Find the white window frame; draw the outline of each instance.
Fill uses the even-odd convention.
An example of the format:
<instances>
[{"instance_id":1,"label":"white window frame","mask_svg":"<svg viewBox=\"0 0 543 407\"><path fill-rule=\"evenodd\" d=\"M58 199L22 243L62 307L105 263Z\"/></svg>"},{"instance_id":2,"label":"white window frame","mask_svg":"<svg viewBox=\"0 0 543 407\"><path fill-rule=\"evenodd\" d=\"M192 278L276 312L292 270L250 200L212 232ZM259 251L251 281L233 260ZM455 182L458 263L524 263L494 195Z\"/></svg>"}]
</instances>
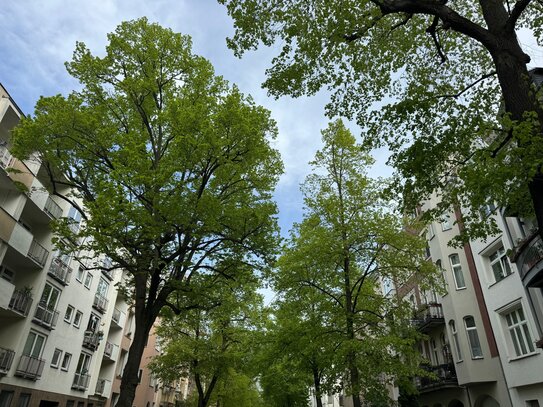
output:
<instances>
[{"instance_id":1,"label":"white window frame","mask_svg":"<svg viewBox=\"0 0 543 407\"><path fill-rule=\"evenodd\" d=\"M88 289L90 289L91 285L92 285L93 275L89 272L87 272L87 274L84 280L84 287Z\"/></svg>"},{"instance_id":2,"label":"white window frame","mask_svg":"<svg viewBox=\"0 0 543 407\"><path fill-rule=\"evenodd\" d=\"M431 240L435 235L435 230L433 222L431 222L428 224L427 231L427 240Z\"/></svg>"},{"instance_id":3,"label":"white window frame","mask_svg":"<svg viewBox=\"0 0 543 407\"><path fill-rule=\"evenodd\" d=\"M73 306L69 305L68 304L64 317L64 321L70 324L74 315L75 308Z\"/></svg>"},{"instance_id":4,"label":"white window frame","mask_svg":"<svg viewBox=\"0 0 543 407\"><path fill-rule=\"evenodd\" d=\"M451 268L456 290L466 289L466 283L460 259L460 256L456 253L454 253L449 256L449 261ZM459 275L463 278L462 279L463 286L459 285L458 277ZM457 257L458 261L453 263L453 257Z\"/></svg>"},{"instance_id":5,"label":"white window frame","mask_svg":"<svg viewBox=\"0 0 543 407\"><path fill-rule=\"evenodd\" d=\"M490 269L495 282L498 282L504 279L513 273L512 267L505 252L503 245L493 250L487 255L489 264L490 264ZM499 267L499 273L497 273L495 267ZM495 259L491 258L495 256Z\"/></svg>"},{"instance_id":6,"label":"white window frame","mask_svg":"<svg viewBox=\"0 0 543 407\"><path fill-rule=\"evenodd\" d=\"M472 359L483 359L483 351L480 339L478 333L477 328L474 317L470 315L464 317L464 324L469 345L470 345L470 351ZM468 320L473 321L473 325L468 325ZM477 353L477 349L479 352L481 353Z\"/></svg>"},{"instance_id":7,"label":"white window frame","mask_svg":"<svg viewBox=\"0 0 543 407\"><path fill-rule=\"evenodd\" d=\"M453 222L452 217L450 213L446 213L442 219L441 224L442 231L446 231L451 230L453 226Z\"/></svg>"},{"instance_id":8,"label":"white window frame","mask_svg":"<svg viewBox=\"0 0 543 407\"><path fill-rule=\"evenodd\" d=\"M461 349L458 336L458 332L454 320L450 320L449 322L449 326L451 331L451 336L452 336L455 349L457 358L457 362L462 362L463 360Z\"/></svg>"},{"instance_id":9,"label":"white window frame","mask_svg":"<svg viewBox=\"0 0 543 407\"><path fill-rule=\"evenodd\" d=\"M63 357L62 360L61 366L61 370L66 371L68 371L72 356L72 354L67 352L65 352Z\"/></svg>"},{"instance_id":10,"label":"white window frame","mask_svg":"<svg viewBox=\"0 0 543 407\"><path fill-rule=\"evenodd\" d=\"M29 356L37 358L41 358L45 345L47 338L46 336L39 333L31 330L28 335L23 349L23 355ZM26 349L30 339L33 335L32 343L28 352L27 353L27 349ZM36 349L37 340L39 337L41 340L41 344L39 345L39 349Z\"/></svg>"},{"instance_id":11,"label":"white window frame","mask_svg":"<svg viewBox=\"0 0 543 407\"><path fill-rule=\"evenodd\" d=\"M76 312L74 318L73 326L77 328L79 328L81 324L81 321L83 317L83 313L79 310L76 310Z\"/></svg>"},{"instance_id":12,"label":"white window frame","mask_svg":"<svg viewBox=\"0 0 543 407\"><path fill-rule=\"evenodd\" d=\"M85 272L85 268L83 265L79 265L78 269L76 273L76 280L81 283L83 283L82 282L84 278Z\"/></svg>"},{"instance_id":13,"label":"white window frame","mask_svg":"<svg viewBox=\"0 0 543 407\"><path fill-rule=\"evenodd\" d=\"M501 312L504 321L504 325L508 335L508 341L510 341L510 352L513 358L519 358L530 355L535 354L536 350L533 339L533 335L531 330L524 310L521 303L517 302L505 310Z\"/></svg>"},{"instance_id":14,"label":"white window frame","mask_svg":"<svg viewBox=\"0 0 543 407\"><path fill-rule=\"evenodd\" d=\"M59 367L60 362L62 358L63 352L61 349L57 348L55 348L53 354L51 358L51 362L50 366L55 369Z\"/></svg>"}]
</instances>

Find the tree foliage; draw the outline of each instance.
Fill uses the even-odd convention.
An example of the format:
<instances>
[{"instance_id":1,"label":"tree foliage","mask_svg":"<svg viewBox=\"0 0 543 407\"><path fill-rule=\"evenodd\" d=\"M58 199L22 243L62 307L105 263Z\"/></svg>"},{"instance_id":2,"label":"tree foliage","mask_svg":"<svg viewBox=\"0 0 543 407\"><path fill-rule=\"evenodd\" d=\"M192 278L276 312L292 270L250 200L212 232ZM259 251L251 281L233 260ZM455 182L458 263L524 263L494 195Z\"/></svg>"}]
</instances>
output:
<instances>
[{"instance_id":1,"label":"tree foliage","mask_svg":"<svg viewBox=\"0 0 543 407\"><path fill-rule=\"evenodd\" d=\"M397 170L397 189L402 192L405 206L411 209L436 190L443 201L433 217L453 206L472 208L465 218L465 233L481 237L490 231L488 221L480 222L479 210L483 205L497 202L513 214L537 216L541 232L543 228L543 178L541 167L543 160L543 113L533 81L534 75L528 73L529 55L522 49L516 31L524 27L533 30L538 39L542 40L543 6L539 0L505 1L501 0L457 1L427 0L371 0L334 2L298 0L221 0L235 21L236 34L228 43L238 56L262 43L269 46L278 41L281 48L267 72L268 77L264 85L273 96L313 94L324 87L333 93L327 108L328 114L355 118L364 129L364 142L373 147L387 146L392 152L390 162Z\"/></svg>"},{"instance_id":2,"label":"tree foliage","mask_svg":"<svg viewBox=\"0 0 543 407\"><path fill-rule=\"evenodd\" d=\"M165 311L158 332L163 348L162 354L154 359L151 365L154 374L164 382L171 383L182 377L187 377L196 390L192 396L197 407L205 407L213 404L220 407L251 406L260 398L253 381L251 365L253 357L252 350L254 338L261 328L263 312L261 296L256 293L257 281L249 269L238 273L236 281L223 280L208 299L207 306L191 310L179 315Z\"/></svg>"},{"instance_id":3,"label":"tree foliage","mask_svg":"<svg viewBox=\"0 0 543 407\"><path fill-rule=\"evenodd\" d=\"M345 385L345 393L353 397L355 407L361 406L361 401L386 404L388 400L387 386L418 371L418 356L414 349L417 333L409 324L411 309L401 298L384 294L380 284L387 279L399 286L415 280L422 288L435 283L435 267L424 259L424 240L408 229L414 228L403 223L382 198L383 181L368 179L365 168L373 162L366 149L356 143L354 138L341 121L335 121L323 133L324 148L317 153L313 162L314 170L303 186L306 208L304 219L293 231L292 236L279 261L280 272L277 276L275 287L288 298L306 298L299 324L309 324L303 331L307 338L319 339L305 345L310 355L314 349L321 358L320 367L327 367L328 389L341 382Z\"/></svg>"},{"instance_id":4,"label":"tree foliage","mask_svg":"<svg viewBox=\"0 0 543 407\"><path fill-rule=\"evenodd\" d=\"M127 291L131 293L136 317L136 328L122 382L118 406L131 406L137 381L138 367L149 330L161 310L166 306L178 314L198 307L202 297L214 289L219 278L235 279L240 263L259 269L265 268L274 253L277 233L276 207L269 197L282 169L278 152L269 145L278 132L269 113L214 73L211 63L191 53L191 39L143 19L120 24L109 36L105 56L96 56L82 43L77 43L72 61L66 64L69 73L81 82L81 89L65 96L43 97L38 101L34 116L25 117L13 135L13 152L21 158L36 157L41 161L39 176L46 179L51 192L78 208L84 218L83 227L76 229L68 218L57 221L55 229L67 250L75 250L80 261L88 267L126 270L129 277ZM106 254L112 261L111 267L93 261L96 253Z\"/></svg>"}]
</instances>

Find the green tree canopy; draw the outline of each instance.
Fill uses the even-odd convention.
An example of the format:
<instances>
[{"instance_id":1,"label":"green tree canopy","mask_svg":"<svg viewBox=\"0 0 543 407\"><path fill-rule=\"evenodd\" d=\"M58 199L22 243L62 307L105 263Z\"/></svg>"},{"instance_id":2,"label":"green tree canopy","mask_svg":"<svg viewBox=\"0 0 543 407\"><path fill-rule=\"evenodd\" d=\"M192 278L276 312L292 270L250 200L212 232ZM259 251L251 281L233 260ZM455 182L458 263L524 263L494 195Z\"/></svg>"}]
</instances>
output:
<instances>
[{"instance_id":1,"label":"green tree canopy","mask_svg":"<svg viewBox=\"0 0 543 407\"><path fill-rule=\"evenodd\" d=\"M543 77L543 71L528 73L529 56L524 52L517 37L517 29L530 28L542 40L543 6L539 0L481 0L477 1L409 0L314 1L302 0L218 0L227 5L237 30L228 44L238 56L262 43L269 47L275 42L280 43L280 52L273 60L264 85L273 96L313 94L324 87L333 93L327 109L330 116L341 115L356 119L364 129L365 142L372 147L387 146L392 152L390 163L395 166L406 207L413 208L434 191L442 195L441 211L455 205L473 209L465 218L466 231L475 236L484 236L490 230L479 219L478 208L496 202L513 214L537 216L540 231L543 235L543 112L533 82L535 74Z\"/></svg>"},{"instance_id":2,"label":"green tree canopy","mask_svg":"<svg viewBox=\"0 0 543 407\"><path fill-rule=\"evenodd\" d=\"M89 267L126 270L129 277L126 289L131 295L136 317L136 329L123 376L118 406L131 407L137 382L138 367L149 330L161 310L167 306L177 314L198 307L202 295L215 289L214 284L220 278L235 279L240 263L259 269L265 268L275 251L277 231L276 206L269 198L283 168L278 153L269 144L278 131L269 113L214 73L211 63L191 53L191 39L143 19L121 23L109 36L105 56L96 56L82 43L77 43L72 61L66 64L69 73L81 82L81 89L65 96L43 97L38 101L34 116L25 117L13 135L14 154L21 158L36 157L42 162L38 173L52 193L66 200L85 217L80 229L68 218L56 222L55 229L66 251L75 250L80 262ZM96 264L95 254L106 254L112 261L111 265Z\"/></svg>"},{"instance_id":3,"label":"green tree canopy","mask_svg":"<svg viewBox=\"0 0 543 407\"><path fill-rule=\"evenodd\" d=\"M341 121L335 121L322 132L324 145L312 163L314 170L303 186L306 208L304 219L293 231L292 236L279 261L280 271L276 279L276 288L288 298L300 297L313 298L314 311L306 301L302 318L310 319L312 314L321 315L323 327L315 327L312 331L323 337L318 342L317 347L327 342L336 349L322 353L335 356L326 363L340 372L346 395L353 396L354 407L360 407L362 402L389 403L387 385L417 372L419 358L413 347L419 334L409 325L412 310L405 300L384 294L380 284L387 279L399 286L415 280L422 288L435 284L435 267L424 259L424 240L411 231L415 226L404 224L381 197L383 181L367 178L366 168L373 162L366 149L359 145ZM335 373L329 377L335 382Z\"/></svg>"}]
</instances>

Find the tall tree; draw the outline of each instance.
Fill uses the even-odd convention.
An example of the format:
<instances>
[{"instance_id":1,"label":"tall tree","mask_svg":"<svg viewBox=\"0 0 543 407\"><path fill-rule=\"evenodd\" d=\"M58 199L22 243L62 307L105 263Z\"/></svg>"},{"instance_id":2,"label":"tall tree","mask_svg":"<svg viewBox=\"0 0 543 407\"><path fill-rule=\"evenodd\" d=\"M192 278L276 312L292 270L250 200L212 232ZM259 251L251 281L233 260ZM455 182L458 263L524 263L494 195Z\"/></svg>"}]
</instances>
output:
<instances>
[{"instance_id":1,"label":"tall tree","mask_svg":"<svg viewBox=\"0 0 543 407\"><path fill-rule=\"evenodd\" d=\"M480 237L490 231L479 221L478 208L496 201L512 213L535 216L543 237L543 110L533 82L537 73L541 82L542 71L529 73L530 56L522 49L516 30L531 28L538 39L542 40L543 6L540 0L457 0L346 0L334 2L299 0L218 0L227 6L236 26L235 37L228 42L238 56L261 43L268 46L278 40L283 48L269 70L265 85L274 96L313 94L323 87L333 91L328 113L355 117L366 130L366 142L375 147L386 145L393 151L390 159L402 180L404 204L412 208L435 190L442 194L441 210L452 205L474 208L466 218L466 231Z\"/></svg>"},{"instance_id":2,"label":"tall tree","mask_svg":"<svg viewBox=\"0 0 543 407\"><path fill-rule=\"evenodd\" d=\"M214 289L213 283L219 278L235 279L240 262L259 268L265 267L274 251L277 231L275 205L269 198L282 168L279 155L268 143L276 134L275 124L267 111L214 74L211 64L204 58L191 54L191 39L142 19L121 23L108 37L109 41L104 57L94 56L83 43L77 43L72 61L66 64L69 73L81 82L82 88L66 96L42 97L37 103L34 117L25 117L13 135L13 152L21 158L36 157L41 161L40 176L47 177L49 190L79 210L85 221L79 230L67 218L57 222L55 230L65 242L73 242L82 263L90 267L126 270L129 276L127 292L131 294L136 318L135 331L123 376L117 407L131 407L137 384L138 368L150 327L165 306L178 313L199 307L201 294ZM112 260L111 267L95 264L84 253L103 253ZM206 281L200 275L218 277Z\"/></svg>"},{"instance_id":3,"label":"tall tree","mask_svg":"<svg viewBox=\"0 0 543 407\"><path fill-rule=\"evenodd\" d=\"M343 380L346 393L352 396L355 407L360 407L363 400L372 403L388 403L387 384L413 374L418 368L418 357L413 347L417 334L406 322L410 313L409 305L398 298L385 296L381 288L381 282L388 278L401 286L414 277L423 287L434 282L435 268L424 260L424 241L417 234L409 233L401 221L380 197L382 184L366 177L366 167L372 163L366 149L356 143L354 138L341 121L336 121L322 132L324 145L313 161L314 171L308 178L303 187L306 209L304 220L295 230L290 242L280 259L281 275L279 279L280 287L289 291L314 292L328 299L317 303L328 316L323 322L338 345L331 364L347 373Z\"/></svg>"}]
</instances>

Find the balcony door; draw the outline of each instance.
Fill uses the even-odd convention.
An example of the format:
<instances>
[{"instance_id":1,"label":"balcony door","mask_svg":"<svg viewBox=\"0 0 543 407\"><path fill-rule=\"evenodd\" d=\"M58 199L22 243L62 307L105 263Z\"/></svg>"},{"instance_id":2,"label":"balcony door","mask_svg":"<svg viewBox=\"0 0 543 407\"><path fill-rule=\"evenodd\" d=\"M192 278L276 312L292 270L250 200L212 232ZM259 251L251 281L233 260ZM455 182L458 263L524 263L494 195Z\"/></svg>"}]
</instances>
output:
<instances>
[{"instance_id":1,"label":"balcony door","mask_svg":"<svg viewBox=\"0 0 543 407\"><path fill-rule=\"evenodd\" d=\"M23 351L23 355L30 356L36 358L40 358L44 345L45 341L45 337L37 333L31 331L28 336Z\"/></svg>"},{"instance_id":2,"label":"balcony door","mask_svg":"<svg viewBox=\"0 0 543 407\"><path fill-rule=\"evenodd\" d=\"M39 304L44 308L50 311L54 311L56 308L57 302L60 296L60 290L48 283L46 283L45 287L40 300Z\"/></svg>"}]
</instances>

